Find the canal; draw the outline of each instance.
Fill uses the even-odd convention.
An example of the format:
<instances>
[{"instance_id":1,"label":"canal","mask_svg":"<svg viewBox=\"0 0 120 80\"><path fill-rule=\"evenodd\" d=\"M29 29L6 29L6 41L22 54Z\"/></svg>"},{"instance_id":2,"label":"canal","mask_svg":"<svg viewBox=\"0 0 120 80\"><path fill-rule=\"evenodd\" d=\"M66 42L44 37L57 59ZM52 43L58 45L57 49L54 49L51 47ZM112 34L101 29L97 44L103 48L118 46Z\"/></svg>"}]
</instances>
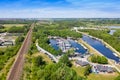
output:
<instances>
[{"instance_id":1,"label":"canal","mask_svg":"<svg viewBox=\"0 0 120 80\"><path fill-rule=\"evenodd\" d=\"M110 30L109 34L112 35L117 31L115 30Z\"/></svg>"},{"instance_id":2,"label":"canal","mask_svg":"<svg viewBox=\"0 0 120 80\"><path fill-rule=\"evenodd\" d=\"M110 29L110 30L109 34L112 35L116 32L116 29L120 29L120 26L109 26L106 28Z\"/></svg>"},{"instance_id":3,"label":"canal","mask_svg":"<svg viewBox=\"0 0 120 80\"><path fill-rule=\"evenodd\" d=\"M109 26L106 28L113 29L120 29L120 26Z\"/></svg>"},{"instance_id":4,"label":"canal","mask_svg":"<svg viewBox=\"0 0 120 80\"><path fill-rule=\"evenodd\" d=\"M88 36L84 35L83 35L82 39L90 45L101 53L108 58L113 60L117 62L119 62L119 58L114 55L114 51L113 53L109 48L105 47L106 46L99 41Z\"/></svg>"}]
</instances>

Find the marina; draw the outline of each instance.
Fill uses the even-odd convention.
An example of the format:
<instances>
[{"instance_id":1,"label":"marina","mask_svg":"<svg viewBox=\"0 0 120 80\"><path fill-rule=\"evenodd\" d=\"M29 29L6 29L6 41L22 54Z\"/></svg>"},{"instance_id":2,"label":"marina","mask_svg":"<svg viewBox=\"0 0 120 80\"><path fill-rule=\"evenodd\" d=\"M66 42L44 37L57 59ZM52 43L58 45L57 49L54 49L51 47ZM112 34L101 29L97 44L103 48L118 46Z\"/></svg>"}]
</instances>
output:
<instances>
[{"instance_id":1,"label":"marina","mask_svg":"<svg viewBox=\"0 0 120 80\"><path fill-rule=\"evenodd\" d=\"M50 39L49 42L50 40L50 45L56 50L62 49L61 50L63 51L61 52L66 52L72 48L74 49L75 53L83 54L87 53L87 48L84 46L71 39L66 39L61 38L57 39Z\"/></svg>"}]
</instances>

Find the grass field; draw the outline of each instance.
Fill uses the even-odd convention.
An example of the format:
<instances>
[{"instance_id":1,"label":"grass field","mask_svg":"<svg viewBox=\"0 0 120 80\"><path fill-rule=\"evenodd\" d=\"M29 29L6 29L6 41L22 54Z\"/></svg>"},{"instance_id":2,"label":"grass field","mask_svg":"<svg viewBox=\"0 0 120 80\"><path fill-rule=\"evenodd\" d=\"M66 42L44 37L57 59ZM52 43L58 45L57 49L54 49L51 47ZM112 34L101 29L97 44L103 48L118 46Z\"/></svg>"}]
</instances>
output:
<instances>
[{"instance_id":1,"label":"grass field","mask_svg":"<svg viewBox=\"0 0 120 80\"><path fill-rule=\"evenodd\" d=\"M79 76L86 77L84 75L85 67L80 67L82 66L77 67L73 65L72 68L73 69L76 71Z\"/></svg>"},{"instance_id":2,"label":"grass field","mask_svg":"<svg viewBox=\"0 0 120 80\"><path fill-rule=\"evenodd\" d=\"M53 63L49 57L45 54L41 52L40 52L33 54L33 56L37 57L35 56L39 56L43 57L43 60L47 62L49 64Z\"/></svg>"},{"instance_id":3,"label":"grass field","mask_svg":"<svg viewBox=\"0 0 120 80\"><path fill-rule=\"evenodd\" d=\"M8 30L10 28L14 26L18 27L22 27L26 24L4 24L3 26L5 27L4 30Z\"/></svg>"},{"instance_id":4,"label":"grass field","mask_svg":"<svg viewBox=\"0 0 120 80\"><path fill-rule=\"evenodd\" d=\"M118 75L118 73L108 74L92 74L94 73L90 74L87 78L89 79L87 80L114 80Z\"/></svg>"},{"instance_id":5,"label":"grass field","mask_svg":"<svg viewBox=\"0 0 120 80\"><path fill-rule=\"evenodd\" d=\"M2 26L9 27L14 27L12 26L21 27L25 25L26 24L5 24Z\"/></svg>"}]
</instances>

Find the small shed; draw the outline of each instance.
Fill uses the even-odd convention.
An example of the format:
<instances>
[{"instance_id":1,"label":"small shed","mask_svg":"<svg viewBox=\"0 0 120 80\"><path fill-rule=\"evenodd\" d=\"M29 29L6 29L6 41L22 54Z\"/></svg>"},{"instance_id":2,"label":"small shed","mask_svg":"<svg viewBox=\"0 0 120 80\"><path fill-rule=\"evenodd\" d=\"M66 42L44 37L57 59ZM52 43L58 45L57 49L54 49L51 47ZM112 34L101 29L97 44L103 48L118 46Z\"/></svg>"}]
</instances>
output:
<instances>
[{"instance_id":1,"label":"small shed","mask_svg":"<svg viewBox=\"0 0 120 80\"><path fill-rule=\"evenodd\" d=\"M90 63L83 61L79 60L78 59L75 63L83 67L84 66L90 65L88 64Z\"/></svg>"}]
</instances>

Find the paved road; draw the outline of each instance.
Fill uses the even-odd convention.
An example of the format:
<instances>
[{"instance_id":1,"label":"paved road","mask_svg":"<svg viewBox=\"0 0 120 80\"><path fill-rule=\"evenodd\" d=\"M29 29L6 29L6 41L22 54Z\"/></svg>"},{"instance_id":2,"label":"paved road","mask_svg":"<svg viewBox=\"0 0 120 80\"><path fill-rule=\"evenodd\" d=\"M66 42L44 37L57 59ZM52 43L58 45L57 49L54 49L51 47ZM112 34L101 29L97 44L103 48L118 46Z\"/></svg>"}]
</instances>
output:
<instances>
[{"instance_id":1,"label":"paved road","mask_svg":"<svg viewBox=\"0 0 120 80\"><path fill-rule=\"evenodd\" d=\"M22 73L24 62L25 59L24 54L27 53L31 42L31 39L32 35L31 37L32 33L32 29L34 26L34 22L31 26L30 30L29 30L23 43L19 51L18 52L17 56L11 68L9 74L8 72L7 80L20 80L20 75L21 77Z\"/></svg>"}]
</instances>

